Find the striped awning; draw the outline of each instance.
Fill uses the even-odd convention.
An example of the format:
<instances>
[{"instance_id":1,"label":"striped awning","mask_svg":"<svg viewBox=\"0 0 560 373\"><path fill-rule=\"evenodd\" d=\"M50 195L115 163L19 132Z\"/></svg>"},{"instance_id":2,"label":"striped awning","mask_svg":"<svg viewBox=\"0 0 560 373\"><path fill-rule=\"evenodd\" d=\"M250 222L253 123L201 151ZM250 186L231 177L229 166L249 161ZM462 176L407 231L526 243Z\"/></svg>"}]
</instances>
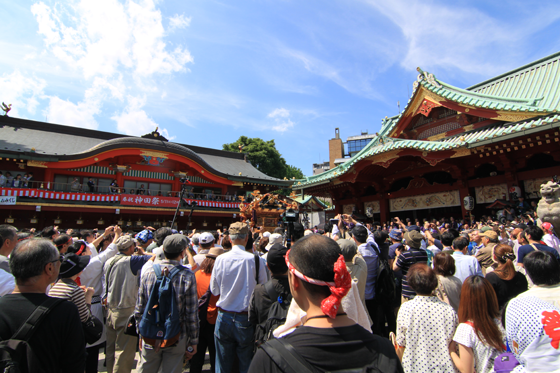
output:
<instances>
[{"instance_id":1,"label":"striped awning","mask_svg":"<svg viewBox=\"0 0 560 373\"><path fill-rule=\"evenodd\" d=\"M130 170L122 174L125 176L143 178L153 179L164 180L173 180L174 178L175 177L167 173L157 172L144 171L138 170Z\"/></svg>"},{"instance_id":2,"label":"striped awning","mask_svg":"<svg viewBox=\"0 0 560 373\"><path fill-rule=\"evenodd\" d=\"M113 175L117 172L107 167L95 166L89 166L87 167L75 169L71 169L70 171L99 174L106 174Z\"/></svg>"}]
</instances>

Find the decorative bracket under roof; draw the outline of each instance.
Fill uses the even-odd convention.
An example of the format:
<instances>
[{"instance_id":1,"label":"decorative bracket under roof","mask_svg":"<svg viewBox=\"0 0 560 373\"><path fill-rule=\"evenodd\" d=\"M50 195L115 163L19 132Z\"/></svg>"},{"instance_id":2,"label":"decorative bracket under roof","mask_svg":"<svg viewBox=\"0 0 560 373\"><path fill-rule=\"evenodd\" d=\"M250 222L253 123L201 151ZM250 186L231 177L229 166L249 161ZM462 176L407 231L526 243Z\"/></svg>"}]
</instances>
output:
<instances>
[{"instance_id":1,"label":"decorative bracket under roof","mask_svg":"<svg viewBox=\"0 0 560 373\"><path fill-rule=\"evenodd\" d=\"M141 136L143 138L158 140L166 142L168 142L168 139L161 135L158 131L158 128L160 127L156 127L156 129L152 132L148 134Z\"/></svg>"}]
</instances>

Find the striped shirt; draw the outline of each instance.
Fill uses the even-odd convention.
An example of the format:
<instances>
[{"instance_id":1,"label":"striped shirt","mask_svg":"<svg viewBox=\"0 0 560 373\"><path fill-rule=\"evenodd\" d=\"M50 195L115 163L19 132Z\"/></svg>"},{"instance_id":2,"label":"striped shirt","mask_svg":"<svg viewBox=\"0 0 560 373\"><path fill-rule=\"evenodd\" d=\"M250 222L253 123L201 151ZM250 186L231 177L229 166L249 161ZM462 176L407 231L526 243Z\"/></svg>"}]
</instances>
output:
<instances>
[{"instance_id":1,"label":"striped shirt","mask_svg":"<svg viewBox=\"0 0 560 373\"><path fill-rule=\"evenodd\" d=\"M397 259L396 265L401 269L403 275L402 286L402 296L406 298L412 299L416 294L414 290L408 285L407 278L407 273L410 267L414 264L418 263L422 263L427 264L428 258L426 251L421 249L410 249L402 253Z\"/></svg>"},{"instance_id":2,"label":"striped shirt","mask_svg":"<svg viewBox=\"0 0 560 373\"><path fill-rule=\"evenodd\" d=\"M86 322L89 318L91 314L85 300L85 294L84 290L77 285L75 281L68 279L61 279L55 283L55 284L49 291L48 295L52 297L66 299L74 303L77 307L79 312L80 318L82 322Z\"/></svg>"},{"instance_id":3,"label":"striped shirt","mask_svg":"<svg viewBox=\"0 0 560 373\"><path fill-rule=\"evenodd\" d=\"M174 289L180 317L181 329L181 339L187 336L189 345L197 345L199 336L198 302L197 287L194 273L189 269L183 266L180 272L173 277L172 281L172 285ZM147 269L142 275L138 293L138 297L134 314L138 326L139 325L150 296L156 277L153 267ZM180 261L164 259L159 263L162 269L167 268L172 269L173 266L181 266Z\"/></svg>"}]
</instances>

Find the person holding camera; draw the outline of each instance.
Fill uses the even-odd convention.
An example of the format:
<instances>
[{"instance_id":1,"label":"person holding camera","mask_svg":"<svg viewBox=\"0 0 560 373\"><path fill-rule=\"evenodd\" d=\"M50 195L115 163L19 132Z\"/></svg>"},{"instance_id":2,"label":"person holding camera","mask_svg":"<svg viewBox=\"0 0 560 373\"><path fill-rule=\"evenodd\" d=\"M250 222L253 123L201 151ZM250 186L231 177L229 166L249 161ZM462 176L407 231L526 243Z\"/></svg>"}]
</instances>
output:
<instances>
[{"instance_id":1,"label":"person holding camera","mask_svg":"<svg viewBox=\"0 0 560 373\"><path fill-rule=\"evenodd\" d=\"M144 264L151 259L153 255L146 255L143 249L136 246L133 240L128 234L119 238L116 242L119 252L116 256L107 261L104 266L105 290L104 296L107 310L107 320L106 325L107 335L106 358L107 372L128 373L132 371L138 338L124 334L129 317L133 314L136 304L139 286L138 275ZM141 255L133 255L136 251Z\"/></svg>"}]
</instances>

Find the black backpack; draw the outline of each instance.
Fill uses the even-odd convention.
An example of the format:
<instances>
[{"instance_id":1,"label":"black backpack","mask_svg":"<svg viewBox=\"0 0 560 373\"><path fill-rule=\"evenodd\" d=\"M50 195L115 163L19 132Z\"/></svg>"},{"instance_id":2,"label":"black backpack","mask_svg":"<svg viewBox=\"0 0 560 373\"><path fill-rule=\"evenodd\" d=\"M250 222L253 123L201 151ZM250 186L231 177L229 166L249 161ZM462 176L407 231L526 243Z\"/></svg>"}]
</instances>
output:
<instances>
[{"instance_id":1,"label":"black backpack","mask_svg":"<svg viewBox=\"0 0 560 373\"><path fill-rule=\"evenodd\" d=\"M375 285L376 289L375 297L379 300L391 301L395 298L397 286L396 285L396 280L393 272L389 265L388 261L385 259L381 259L380 252L376 245L371 244L376 252L378 257L378 261L379 265L377 273L377 277Z\"/></svg>"},{"instance_id":2,"label":"black backpack","mask_svg":"<svg viewBox=\"0 0 560 373\"><path fill-rule=\"evenodd\" d=\"M273 332L278 326L282 325L286 322L286 318L291 301L291 295L278 294L275 289L272 281L268 281L264 285L265 290L273 302L269 309L267 319L261 323L256 325L255 332L255 349L267 341L274 338Z\"/></svg>"},{"instance_id":3,"label":"black backpack","mask_svg":"<svg viewBox=\"0 0 560 373\"><path fill-rule=\"evenodd\" d=\"M64 299L50 297L33 311L33 312L10 339L0 342L0 371L8 373L39 373L44 372L39 361L33 352L31 347L28 343L39 325L49 313L53 309L61 303L67 301Z\"/></svg>"},{"instance_id":4,"label":"black backpack","mask_svg":"<svg viewBox=\"0 0 560 373\"><path fill-rule=\"evenodd\" d=\"M262 345L261 347L280 369L283 373L318 373L320 371L309 363L304 357L300 355L290 343L283 337L278 339L273 339ZM331 373L398 373L403 371L396 354L394 360L388 357L389 351L383 348L378 342L375 350L370 350L372 356L376 356L374 360L365 366L358 368L353 368L335 371L328 371Z\"/></svg>"}]
</instances>

